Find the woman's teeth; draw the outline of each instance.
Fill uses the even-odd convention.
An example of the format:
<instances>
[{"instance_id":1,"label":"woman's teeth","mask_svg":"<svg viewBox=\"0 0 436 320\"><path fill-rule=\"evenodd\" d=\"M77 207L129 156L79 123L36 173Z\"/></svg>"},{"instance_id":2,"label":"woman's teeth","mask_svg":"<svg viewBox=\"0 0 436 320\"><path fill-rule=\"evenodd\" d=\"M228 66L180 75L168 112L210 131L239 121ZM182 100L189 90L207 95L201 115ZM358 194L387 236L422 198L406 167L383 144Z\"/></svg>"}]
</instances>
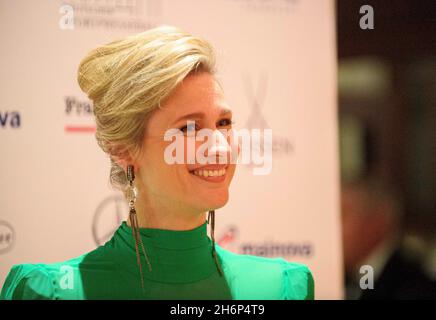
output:
<instances>
[{"instance_id":1,"label":"woman's teeth","mask_svg":"<svg viewBox=\"0 0 436 320\"><path fill-rule=\"evenodd\" d=\"M195 170L193 173L194 175L208 177L221 176L225 175L226 171L226 169L222 169L220 170Z\"/></svg>"}]
</instances>

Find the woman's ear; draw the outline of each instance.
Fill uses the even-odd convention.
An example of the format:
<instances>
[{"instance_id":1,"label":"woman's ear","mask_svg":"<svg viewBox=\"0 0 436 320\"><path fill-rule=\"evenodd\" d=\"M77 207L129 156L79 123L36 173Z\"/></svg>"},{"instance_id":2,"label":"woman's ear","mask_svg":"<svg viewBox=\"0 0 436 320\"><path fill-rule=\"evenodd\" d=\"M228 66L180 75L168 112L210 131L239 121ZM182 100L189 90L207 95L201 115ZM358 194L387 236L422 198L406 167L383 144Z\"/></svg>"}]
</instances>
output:
<instances>
[{"instance_id":1,"label":"woman's ear","mask_svg":"<svg viewBox=\"0 0 436 320\"><path fill-rule=\"evenodd\" d=\"M129 151L125 148L117 147L119 148L113 147L110 151L111 155L111 159L126 172L127 172L127 166L130 165L134 165L135 172L138 169L134 160Z\"/></svg>"},{"instance_id":2,"label":"woman's ear","mask_svg":"<svg viewBox=\"0 0 436 320\"><path fill-rule=\"evenodd\" d=\"M117 156L112 155L111 158L112 160L126 172L127 171L127 167L129 163L129 161L124 158Z\"/></svg>"}]
</instances>

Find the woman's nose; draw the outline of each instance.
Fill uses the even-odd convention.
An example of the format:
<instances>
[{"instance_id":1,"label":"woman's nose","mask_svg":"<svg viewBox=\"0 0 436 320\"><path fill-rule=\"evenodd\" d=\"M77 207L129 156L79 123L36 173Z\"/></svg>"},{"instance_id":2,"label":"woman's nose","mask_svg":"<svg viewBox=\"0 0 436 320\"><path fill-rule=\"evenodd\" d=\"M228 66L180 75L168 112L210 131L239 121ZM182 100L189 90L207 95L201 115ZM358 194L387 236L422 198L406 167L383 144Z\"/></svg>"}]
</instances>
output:
<instances>
[{"instance_id":1,"label":"woman's nose","mask_svg":"<svg viewBox=\"0 0 436 320\"><path fill-rule=\"evenodd\" d=\"M228 163L229 156L231 152L231 148L228 141L227 132L222 132L217 129L212 132L211 140L208 150L208 158L215 158L221 163Z\"/></svg>"},{"instance_id":2,"label":"woman's nose","mask_svg":"<svg viewBox=\"0 0 436 320\"><path fill-rule=\"evenodd\" d=\"M210 152L219 154L223 153L227 154L230 150L230 147L228 142L227 139L226 133L221 132L221 131L217 129L213 131L212 136L212 145L210 149Z\"/></svg>"}]
</instances>

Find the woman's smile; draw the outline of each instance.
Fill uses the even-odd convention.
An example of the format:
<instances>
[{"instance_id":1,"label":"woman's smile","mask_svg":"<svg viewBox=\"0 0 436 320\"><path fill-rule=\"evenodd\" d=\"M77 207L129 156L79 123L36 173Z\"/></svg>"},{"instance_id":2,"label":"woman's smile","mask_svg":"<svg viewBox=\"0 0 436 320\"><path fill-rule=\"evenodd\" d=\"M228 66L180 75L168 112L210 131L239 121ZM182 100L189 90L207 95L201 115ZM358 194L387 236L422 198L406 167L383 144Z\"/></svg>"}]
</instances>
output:
<instances>
[{"instance_id":1,"label":"woman's smile","mask_svg":"<svg viewBox=\"0 0 436 320\"><path fill-rule=\"evenodd\" d=\"M225 181L226 179L226 173L228 165L225 165L216 164L212 165L207 165L195 168L190 170L190 174L194 176L194 178L203 180L204 181L215 183L220 183Z\"/></svg>"}]
</instances>

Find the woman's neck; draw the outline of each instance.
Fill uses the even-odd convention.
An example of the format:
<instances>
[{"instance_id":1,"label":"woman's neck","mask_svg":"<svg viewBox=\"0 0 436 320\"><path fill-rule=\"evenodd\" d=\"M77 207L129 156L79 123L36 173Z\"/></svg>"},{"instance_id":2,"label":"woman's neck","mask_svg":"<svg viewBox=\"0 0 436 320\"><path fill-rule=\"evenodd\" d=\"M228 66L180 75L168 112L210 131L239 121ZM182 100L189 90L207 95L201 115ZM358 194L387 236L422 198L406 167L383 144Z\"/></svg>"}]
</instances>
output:
<instances>
[{"instance_id":1,"label":"woman's neck","mask_svg":"<svg viewBox=\"0 0 436 320\"><path fill-rule=\"evenodd\" d=\"M149 204L145 204L138 199L135 205L135 209L137 214L138 224L140 228L149 228L171 230L176 230L180 231L185 230L191 230L205 223L206 219L206 212L188 212L174 206L171 207L163 205L159 206L153 206ZM128 218L127 223L130 227L130 221Z\"/></svg>"}]
</instances>

